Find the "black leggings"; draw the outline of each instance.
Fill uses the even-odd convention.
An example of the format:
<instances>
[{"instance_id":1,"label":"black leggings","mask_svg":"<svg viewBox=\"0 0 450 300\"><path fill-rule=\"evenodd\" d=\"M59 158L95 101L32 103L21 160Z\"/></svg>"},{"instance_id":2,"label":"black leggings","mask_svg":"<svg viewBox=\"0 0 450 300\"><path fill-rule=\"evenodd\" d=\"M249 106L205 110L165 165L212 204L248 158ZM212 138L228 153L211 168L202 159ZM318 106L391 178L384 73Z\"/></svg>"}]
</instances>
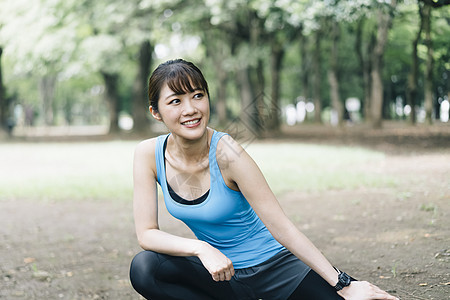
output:
<instances>
[{"instance_id":1,"label":"black leggings","mask_svg":"<svg viewBox=\"0 0 450 300\"><path fill-rule=\"evenodd\" d=\"M130 273L130 277L133 288L140 294L147 299L156 300L184 299L201 300L205 299L241 300L241 298L235 294L229 281L215 282L197 257L175 257L157 253L150 251L143 251L136 255L131 264ZM343 300L330 285L315 272L311 270L302 281L289 298L289 300L308 300L313 299L322 300Z\"/></svg>"}]
</instances>

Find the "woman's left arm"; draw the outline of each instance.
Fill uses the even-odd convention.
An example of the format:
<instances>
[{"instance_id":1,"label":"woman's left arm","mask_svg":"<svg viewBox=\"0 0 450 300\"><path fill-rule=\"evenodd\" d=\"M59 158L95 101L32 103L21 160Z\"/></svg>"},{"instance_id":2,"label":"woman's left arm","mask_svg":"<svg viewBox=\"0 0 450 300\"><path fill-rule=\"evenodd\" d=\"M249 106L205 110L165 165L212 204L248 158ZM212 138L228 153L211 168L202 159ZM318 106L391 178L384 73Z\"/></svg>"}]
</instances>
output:
<instances>
[{"instance_id":1,"label":"woman's left arm","mask_svg":"<svg viewBox=\"0 0 450 300\"><path fill-rule=\"evenodd\" d=\"M229 136L225 136L219 141L218 148L218 161L224 180L229 187L237 187L243 194L249 203L276 240L306 264L310 267L332 286L336 285L338 281L338 273L325 257L303 233L301 233L285 214L275 196L268 185L261 171L253 160L240 145ZM397 299L374 286L368 283L352 282L352 284L338 292L344 299ZM361 297L361 292L366 295ZM360 295L355 298L356 294Z\"/></svg>"}]
</instances>

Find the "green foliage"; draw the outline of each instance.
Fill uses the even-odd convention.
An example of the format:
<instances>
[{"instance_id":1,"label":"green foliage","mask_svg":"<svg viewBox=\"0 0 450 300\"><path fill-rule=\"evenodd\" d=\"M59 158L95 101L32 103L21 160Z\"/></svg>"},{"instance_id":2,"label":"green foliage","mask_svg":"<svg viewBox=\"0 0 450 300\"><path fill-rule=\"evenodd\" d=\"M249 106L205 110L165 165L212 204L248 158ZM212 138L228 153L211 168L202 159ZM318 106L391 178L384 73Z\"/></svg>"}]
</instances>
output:
<instances>
[{"instance_id":1,"label":"green foliage","mask_svg":"<svg viewBox=\"0 0 450 300\"><path fill-rule=\"evenodd\" d=\"M281 44L286 54L281 75L281 96L285 103L291 103L304 92L299 82L303 63L308 63L311 57L301 57L299 39L303 34L308 41L308 56L312 54L314 43L311 38L316 30L323 30L322 50L321 93L324 108L329 105L329 86L327 80L327 72L329 68L330 36L329 21L334 20L340 23L339 60L340 98L344 100L349 97L363 98L363 85L354 47L356 30L360 19L364 20L362 47L366 50L376 29L376 8L388 6L385 1L369 0L348 1L276 0L193 0L187 1L175 0L153 1L146 0L114 1L39 0L33 1L18 0L14 1L1 0L0 23L0 44L4 49L4 69L5 83L9 94L15 94L21 103L31 103L39 108L44 99L37 87L41 77L49 75L57 78L54 100L57 113L83 102L87 91L102 83L98 76L99 71L120 74L121 107L129 112L132 100L131 92L136 72L138 45L144 40L150 40L155 49L155 64L170 58L183 57L197 62L205 71L212 87L212 94L221 83L216 76L218 64L232 77L236 75L236 71L247 66L256 67L261 61L264 67L265 93L270 95L270 43ZM411 46L418 28L419 18L416 1L403 1L398 4L385 55L383 81L390 91L385 97L390 101L405 94L407 78L411 65ZM435 88L440 98L448 93L450 34L448 19L450 5L432 10L433 19L432 32L435 66ZM237 86L228 82L228 93L235 102L239 104ZM426 50L422 39L419 46L422 73ZM102 95L98 93L97 99L92 102L102 102Z\"/></svg>"},{"instance_id":2,"label":"green foliage","mask_svg":"<svg viewBox=\"0 0 450 300\"><path fill-rule=\"evenodd\" d=\"M435 212L437 209L436 205L435 205L432 203L426 203L428 204L423 204L420 206L420 210L422 211L429 212Z\"/></svg>"}]
</instances>

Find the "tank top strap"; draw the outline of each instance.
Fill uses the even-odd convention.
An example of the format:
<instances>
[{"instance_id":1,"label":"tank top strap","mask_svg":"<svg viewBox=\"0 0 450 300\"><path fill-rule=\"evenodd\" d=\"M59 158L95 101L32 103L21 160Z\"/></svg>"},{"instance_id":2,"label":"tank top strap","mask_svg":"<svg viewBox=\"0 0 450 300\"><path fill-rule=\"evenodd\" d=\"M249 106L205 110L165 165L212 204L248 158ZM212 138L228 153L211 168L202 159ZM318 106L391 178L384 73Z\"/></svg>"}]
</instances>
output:
<instances>
[{"instance_id":1,"label":"tank top strap","mask_svg":"<svg viewBox=\"0 0 450 300\"><path fill-rule=\"evenodd\" d=\"M210 160L212 159L216 160L216 156L221 154L217 154L217 145L219 141L223 136L227 134L227 133L222 132L214 131L211 141L209 154L209 158Z\"/></svg>"},{"instance_id":2,"label":"tank top strap","mask_svg":"<svg viewBox=\"0 0 450 300\"><path fill-rule=\"evenodd\" d=\"M217 146L220 139L225 135L227 135L227 133L222 132L214 131L211 141L209 153L210 174L211 178L216 178L220 177L220 179L222 175L220 171L219 166L217 162L217 157L218 155L220 159L220 153L217 153ZM210 181L215 183L215 180Z\"/></svg>"},{"instance_id":3,"label":"tank top strap","mask_svg":"<svg viewBox=\"0 0 450 300\"><path fill-rule=\"evenodd\" d=\"M227 133L223 132L221 132L214 130L211 140L210 150L211 149L217 149L217 145L219 140L225 135L227 135Z\"/></svg>"},{"instance_id":4,"label":"tank top strap","mask_svg":"<svg viewBox=\"0 0 450 300\"><path fill-rule=\"evenodd\" d=\"M170 134L164 134L166 135L161 135L157 137L157 139L155 149L155 156L157 171L157 179L158 183L163 187L162 182L165 182L164 159L165 161L164 154L164 143L169 135Z\"/></svg>"}]
</instances>

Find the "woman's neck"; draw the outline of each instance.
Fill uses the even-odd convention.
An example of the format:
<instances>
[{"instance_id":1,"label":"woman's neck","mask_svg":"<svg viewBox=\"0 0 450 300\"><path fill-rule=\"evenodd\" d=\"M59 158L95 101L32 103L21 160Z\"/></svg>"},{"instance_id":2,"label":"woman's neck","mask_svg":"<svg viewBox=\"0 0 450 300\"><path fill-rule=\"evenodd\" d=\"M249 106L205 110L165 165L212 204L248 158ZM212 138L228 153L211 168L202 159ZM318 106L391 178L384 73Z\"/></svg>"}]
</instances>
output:
<instances>
[{"instance_id":1,"label":"woman's neck","mask_svg":"<svg viewBox=\"0 0 450 300\"><path fill-rule=\"evenodd\" d=\"M210 130L208 127L205 131L204 135L197 140L188 140L176 135L172 134L172 142L168 141L168 148L170 147L171 152L173 157L174 155L183 161L188 164L193 163L197 163L203 161L206 156L207 158L209 153L210 137Z\"/></svg>"}]
</instances>

